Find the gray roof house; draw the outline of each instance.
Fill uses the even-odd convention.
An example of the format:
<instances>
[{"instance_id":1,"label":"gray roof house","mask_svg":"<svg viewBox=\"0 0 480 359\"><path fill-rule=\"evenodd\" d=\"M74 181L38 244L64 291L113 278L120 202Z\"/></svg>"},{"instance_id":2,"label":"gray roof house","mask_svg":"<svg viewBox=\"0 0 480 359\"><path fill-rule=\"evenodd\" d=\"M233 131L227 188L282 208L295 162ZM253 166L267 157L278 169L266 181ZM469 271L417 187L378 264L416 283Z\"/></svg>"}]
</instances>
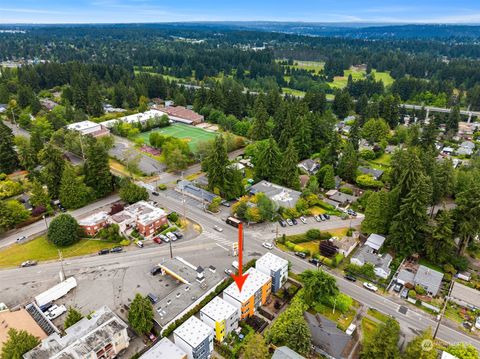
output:
<instances>
[{"instance_id":1,"label":"gray roof house","mask_svg":"<svg viewBox=\"0 0 480 359\"><path fill-rule=\"evenodd\" d=\"M375 274L380 277L386 279L390 275L391 271L389 267L393 258L389 253L381 255L375 250L368 245L364 245L351 257L350 262L356 265L362 266L366 264L372 264L374 267Z\"/></svg>"},{"instance_id":2,"label":"gray roof house","mask_svg":"<svg viewBox=\"0 0 480 359\"><path fill-rule=\"evenodd\" d=\"M186 180L182 180L177 183L175 190L188 196L194 198L203 202L211 203L214 198L218 196L213 193L207 191L200 188L196 186L191 182Z\"/></svg>"},{"instance_id":3,"label":"gray roof house","mask_svg":"<svg viewBox=\"0 0 480 359\"><path fill-rule=\"evenodd\" d=\"M317 162L311 159L305 159L298 164L298 167L302 169L311 175L315 174L319 169L320 168L320 164Z\"/></svg>"},{"instance_id":4,"label":"gray roof house","mask_svg":"<svg viewBox=\"0 0 480 359\"><path fill-rule=\"evenodd\" d=\"M254 185L250 189L250 193L253 194L259 193L263 193L278 206L287 207L294 207L300 197L301 193L298 191L294 190L262 180Z\"/></svg>"},{"instance_id":5,"label":"gray roof house","mask_svg":"<svg viewBox=\"0 0 480 359\"><path fill-rule=\"evenodd\" d=\"M271 359L305 359L305 358L286 346L281 346L283 347L278 347L275 351Z\"/></svg>"},{"instance_id":6,"label":"gray roof house","mask_svg":"<svg viewBox=\"0 0 480 359\"><path fill-rule=\"evenodd\" d=\"M416 273L413 281L415 285L420 285L425 289L427 293L433 296L437 295L440 288L443 277L443 273L434 270L425 266L420 265Z\"/></svg>"},{"instance_id":7,"label":"gray roof house","mask_svg":"<svg viewBox=\"0 0 480 359\"><path fill-rule=\"evenodd\" d=\"M337 202L339 204L344 206L352 203L356 201L357 197L352 195L346 194L339 191L328 191L327 194L328 198L333 201Z\"/></svg>"},{"instance_id":8,"label":"gray roof house","mask_svg":"<svg viewBox=\"0 0 480 359\"><path fill-rule=\"evenodd\" d=\"M357 169L363 174L371 175L375 180L379 180L382 176L384 172L384 171L361 166Z\"/></svg>"},{"instance_id":9,"label":"gray roof house","mask_svg":"<svg viewBox=\"0 0 480 359\"><path fill-rule=\"evenodd\" d=\"M469 156L473 154L475 148L475 144L473 142L469 141L465 141L463 142L462 142L456 152L457 155L465 155Z\"/></svg>"},{"instance_id":10,"label":"gray roof house","mask_svg":"<svg viewBox=\"0 0 480 359\"><path fill-rule=\"evenodd\" d=\"M337 328L337 324L319 315L315 315L305 312L304 316L309 326L312 336L312 343L319 354L326 355L330 358L343 359L348 357L349 345L351 337L344 332Z\"/></svg>"},{"instance_id":11,"label":"gray roof house","mask_svg":"<svg viewBox=\"0 0 480 359\"><path fill-rule=\"evenodd\" d=\"M377 251L382 247L386 239L384 236L373 233L367 238L367 240L365 243L365 245Z\"/></svg>"}]
</instances>

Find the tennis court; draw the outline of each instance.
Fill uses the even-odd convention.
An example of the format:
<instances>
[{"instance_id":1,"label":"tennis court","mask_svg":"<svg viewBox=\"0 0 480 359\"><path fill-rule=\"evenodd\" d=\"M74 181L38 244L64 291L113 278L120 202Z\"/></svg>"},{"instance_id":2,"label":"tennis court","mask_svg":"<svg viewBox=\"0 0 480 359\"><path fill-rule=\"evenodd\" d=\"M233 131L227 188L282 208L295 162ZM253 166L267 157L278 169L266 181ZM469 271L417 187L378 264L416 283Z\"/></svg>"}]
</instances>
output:
<instances>
[{"instance_id":1,"label":"tennis court","mask_svg":"<svg viewBox=\"0 0 480 359\"><path fill-rule=\"evenodd\" d=\"M142 137L147 144L149 140L149 136L151 132L158 132L164 135L168 136L172 136L178 138L187 140L192 151L196 150L198 143L210 140L215 138L216 134L212 132L209 132L199 128L189 125L175 123L167 127L155 129L147 132L141 133L136 137Z\"/></svg>"}]
</instances>

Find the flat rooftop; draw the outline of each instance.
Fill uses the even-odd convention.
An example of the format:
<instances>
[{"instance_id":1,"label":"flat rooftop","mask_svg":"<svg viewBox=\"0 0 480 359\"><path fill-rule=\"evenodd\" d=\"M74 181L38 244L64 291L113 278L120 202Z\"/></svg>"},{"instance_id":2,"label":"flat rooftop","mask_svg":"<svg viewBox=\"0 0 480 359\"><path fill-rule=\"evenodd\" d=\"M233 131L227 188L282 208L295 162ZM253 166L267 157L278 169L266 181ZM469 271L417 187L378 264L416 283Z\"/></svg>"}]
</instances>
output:
<instances>
[{"instance_id":1,"label":"flat rooftop","mask_svg":"<svg viewBox=\"0 0 480 359\"><path fill-rule=\"evenodd\" d=\"M109 216L106 212L98 212L82 219L77 223L82 226L89 226L97 224L106 220L110 217Z\"/></svg>"},{"instance_id":2,"label":"flat rooftop","mask_svg":"<svg viewBox=\"0 0 480 359\"><path fill-rule=\"evenodd\" d=\"M186 353L167 338L163 338L146 352L146 353L141 356L142 359L182 359L187 357Z\"/></svg>"},{"instance_id":3,"label":"flat rooftop","mask_svg":"<svg viewBox=\"0 0 480 359\"><path fill-rule=\"evenodd\" d=\"M79 122L78 122L67 125L67 129L72 130L81 131L86 130L92 128L98 127L99 125L100 124L87 120Z\"/></svg>"},{"instance_id":4,"label":"flat rooftop","mask_svg":"<svg viewBox=\"0 0 480 359\"><path fill-rule=\"evenodd\" d=\"M225 279L223 272L214 272L195 266L179 257L172 258L157 264L167 273L163 278L162 286L168 288L169 292L164 296L165 290L162 291L162 299L154 305L155 311L155 321L163 328L167 326L170 322L214 288ZM200 283L197 279L199 272L203 273L203 279Z\"/></svg>"},{"instance_id":5,"label":"flat rooftop","mask_svg":"<svg viewBox=\"0 0 480 359\"><path fill-rule=\"evenodd\" d=\"M270 269L270 270L277 271L283 268L288 265L288 261L284 259L269 252L265 254L256 261L256 267L260 266L264 266Z\"/></svg>"},{"instance_id":6,"label":"flat rooftop","mask_svg":"<svg viewBox=\"0 0 480 359\"><path fill-rule=\"evenodd\" d=\"M213 320L217 322L222 321L228 318L234 314L238 309L229 303L217 296L204 307L201 310L201 312Z\"/></svg>"},{"instance_id":7,"label":"flat rooftop","mask_svg":"<svg viewBox=\"0 0 480 359\"><path fill-rule=\"evenodd\" d=\"M196 317L192 316L174 331L174 335L176 335L181 338L191 346L194 348L198 347L208 336L213 335L213 329Z\"/></svg>"},{"instance_id":8,"label":"flat rooftop","mask_svg":"<svg viewBox=\"0 0 480 359\"><path fill-rule=\"evenodd\" d=\"M250 268L247 272L244 272L249 274L240 293L236 283L233 283L228 287L223 292L243 303L251 297L266 283L272 280L270 276L265 274L254 268Z\"/></svg>"},{"instance_id":9,"label":"flat rooftop","mask_svg":"<svg viewBox=\"0 0 480 359\"><path fill-rule=\"evenodd\" d=\"M0 353L4 343L8 340L8 333L9 329L24 330L41 340L47 337L47 335L36 322L28 312L24 308L19 310L15 311L4 310L6 311L0 311Z\"/></svg>"}]
</instances>

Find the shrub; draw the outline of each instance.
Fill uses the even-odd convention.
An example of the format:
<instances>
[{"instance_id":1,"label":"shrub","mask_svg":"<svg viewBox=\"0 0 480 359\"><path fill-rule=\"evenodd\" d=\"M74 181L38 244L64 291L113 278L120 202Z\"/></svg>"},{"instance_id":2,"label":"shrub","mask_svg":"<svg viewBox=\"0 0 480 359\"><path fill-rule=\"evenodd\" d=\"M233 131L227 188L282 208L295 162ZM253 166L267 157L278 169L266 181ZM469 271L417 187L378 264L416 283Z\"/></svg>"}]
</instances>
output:
<instances>
[{"instance_id":1,"label":"shrub","mask_svg":"<svg viewBox=\"0 0 480 359\"><path fill-rule=\"evenodd\" d=\"M347 231L346 236L351 237L353 235L354 229L350 227Z\"/></svg>"},{"instance_id":2,"label":"shrub","mask_svg":"<svg viewBox=\"0 0 480 359\"><path fill-rule=\"evenodd\" d=\"M353 190L351 188L345 187L343 187L338 190L342 193L343 193L351 195L353 195Z\"/></svg>"},{"instance_id":3,"label":"shrub","mask_svg":"<svg viewBox=\"0 0 480 359\"><path fill-rule=\"evenodd\" d=\"M356 182L360 187L365 188L369 188L378 189L383 187L383 182L381 181L375 180L371 175L365 174L364 175L360 175L356 177Z\"/></svg>"},{"instance_id":4,"label":"shrub","mask_svg":"<svg viewBox=\"0 0 480 359\"><path fill-rule=\"evenodd\" d=\"M73 244L77 242L80 238L80 234L81 230L76 220L71 215L67 214L61 214L53 219L50 223L48 230L47 235L48 240L57 246L68 246Z\"/></svg>"},{"instance_id":5,"label":"shrub","mask_svg":"<svg viewBox=\"0 0 480 359\"><path fill-rule=\"evenodd\" d=\"M287 237L286 239L290 242L297 244L299 243L303 243L309 241L309 240L305 234L299 234L297 235L292 235Z\"/></svg>"},{"instance_id":6,"label":"shrub","mask_svg":"<svg viewBox=\"0 0 480 359\"><path fill-rule=\"evenodd\" d=\"M450 258L450 263L459 271L463 271L467 270L468 266L469 263L467 258L463 256L452 256L454 257Z\"/></svg>"},{"instance_id":7,"label":"shrub","mask_svg":"<svg viewBox=\"0 0 480 359\"><path fill-rule=\"evenodd\" d=\"M126 246L130 245L131 242L129 240L125 239L124 239L118 243L122 246Z\"/></svg>"},{"instance_id":8,"label":"shrub","mask_svg":"<svg viewBox=\"0 0 480 359\"><path fill-rule=\"evenodd\" d=\"M332 234L329 232L321 232L320 236L320 240L327 240L331 238L332 238Z\"/></svg>"},{"instance_id":9,"label":"shrub","mask_svg":"<svg viewBox=\"0 0 480 359\"><path fill-rule=\"evenodd\" d=\"M408 295L408 297L412 298L416 298L416 291L412 289L413 290L409 290Z\"/></svg>"},{"instance_id":10,"label":"shrub","mask_svg":"<svg viewBox=\"0 0 480 359\"><path fill-rule=\"evenodd\" d=\"M375 157L375 152L372 150L366 149L364 149L360 151L360 157L365 160L374 160L376 156Z\"/></svg>"},{"instance_id":11,"label":"shrub","mask_svg":"<svg viewBox=\"0 0 480 359\"><path fill-rule=\"evenodd\" d=\"M313 257L319 260L324 264L330 267L333 267L333 264L331 259L323 256L319 254L315 254Z\"/></svg>"},{"instance_id":12,"label":"shrub","mask_svg":"<svg viewBox=\"0 0 480 359\"><path fill-rule=\"evenodd\" d=\"M457 273L456 272L455 268L450 264L448 263L443 266L443 269L445 273L449 273L453 275Z\"/></svg>"},{"instance_id":13,"label":"shrub","mask_svg":"<svg viewBox=\"0 0 480 359\"><path fill-rule=\"evenodd\" d=\"M160 184L159 186L158 184L158 189L163 191L164 190L168 189L166 188L168 187L164 184Z\"/></svg>"},{"instance_id":14,"label":"shrub","mask_svg":"<svg viewBox=\"0 0 480 359\"><path fill-rule=\"evenodd\" d=\"M320 230L316 229L311 229L306 232L306 237L310 240L316 240L320 238L321 234Z\"/></svg>"},{"instance_id":15,"label":"shrub","mask_svg":"<svg viewBox=\"0 0 480 359\"><path fill-rule=\"evenodd\" d=\"M286 218L295 218L299 217L300 214L298 212L295 208L286 208L284 211L283 216Z\"/></svg>"},{"instance_id":16,"label":"shrub","mask_svg":"<svg viewBox=\"0 0 480 359\"><path fill-rule=\"evenodd\" d=\"M175 222L175 223L177 222L179 218L178 213L174 212L171 212L167 217L171 222Z\"/></svg>"},{"instance_id":17,"label":"shrub","mask_svg":"<svg viewBox=\"0 0 480 359\"><path fill-rule=\"evenodd\" d=\"M415 287L415 292L419 294L420 295L424 295L426 293L425 289L421 286L417 284Z\"/></svg>"}]
</instances>

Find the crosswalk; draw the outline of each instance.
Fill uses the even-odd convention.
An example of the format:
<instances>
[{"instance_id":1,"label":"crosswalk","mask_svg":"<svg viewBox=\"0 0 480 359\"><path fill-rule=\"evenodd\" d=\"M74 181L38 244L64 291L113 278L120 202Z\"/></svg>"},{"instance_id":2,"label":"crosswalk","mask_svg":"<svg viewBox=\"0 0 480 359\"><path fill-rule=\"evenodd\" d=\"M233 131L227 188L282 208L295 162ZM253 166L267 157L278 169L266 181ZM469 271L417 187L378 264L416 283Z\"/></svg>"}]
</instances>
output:
<instances>
[{"instance_id":1,"label":"crosswalk","mask_svg":"<svg viewBox=\"0 0 480 359\"><path fill-rule=\"evenodd\" d=\"M216 245L225 250L229 252L232 251L234 241L229 240L224 237L221 233L213 232L215 231L204 230L204 234L209 238L214 240Z\"/></svg>"}]
</instances>

